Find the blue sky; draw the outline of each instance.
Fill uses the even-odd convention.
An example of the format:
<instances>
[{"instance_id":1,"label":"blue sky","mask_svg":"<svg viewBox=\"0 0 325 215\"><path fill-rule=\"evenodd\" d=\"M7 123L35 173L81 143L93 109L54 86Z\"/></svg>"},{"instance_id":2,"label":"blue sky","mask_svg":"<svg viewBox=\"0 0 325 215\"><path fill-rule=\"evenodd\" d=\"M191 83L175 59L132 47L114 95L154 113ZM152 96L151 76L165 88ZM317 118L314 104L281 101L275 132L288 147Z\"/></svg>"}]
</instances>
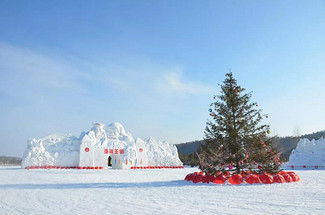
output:
<instances>
[{"instance_id":1,"label":"blue sky","mask_svg":"<svg viewBox=\"0 0 325 215\"><path fill-rule=\"evenodd\" d=\"M325 12L325 1L129 1L0 1L0 155L21 156L29 137L40 137L53 133L71 133L78 136L82 130L89 130L92 122L121 122L134 137L155 137L175 143L202 139L209 108L213 95L219 92L218 83L222 82L226 73L231 69L240 85L253 92L253 99L270 117L264 122L270 124L272 134L282 136L309 133L325 129Z\"/></svg>"}]
</instances>

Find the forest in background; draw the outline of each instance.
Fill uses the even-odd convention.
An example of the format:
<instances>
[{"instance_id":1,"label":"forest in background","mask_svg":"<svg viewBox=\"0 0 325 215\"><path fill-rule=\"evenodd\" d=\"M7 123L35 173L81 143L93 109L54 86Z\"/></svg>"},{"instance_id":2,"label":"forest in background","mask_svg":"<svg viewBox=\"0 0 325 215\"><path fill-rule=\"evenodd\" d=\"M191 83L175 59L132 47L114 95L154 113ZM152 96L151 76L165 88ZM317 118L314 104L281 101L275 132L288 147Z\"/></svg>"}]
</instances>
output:
<instances>
[{"instance_id":1,"label":"forest in background","mask_svg":"<svg viewBox=\"0 0 325 215\"><path fill-rule=\"evenodd\" d=\"M18 157L4 156L0 156L0 165L21 165L21 163L22 159Z\"/></svg>"}]
</instances>

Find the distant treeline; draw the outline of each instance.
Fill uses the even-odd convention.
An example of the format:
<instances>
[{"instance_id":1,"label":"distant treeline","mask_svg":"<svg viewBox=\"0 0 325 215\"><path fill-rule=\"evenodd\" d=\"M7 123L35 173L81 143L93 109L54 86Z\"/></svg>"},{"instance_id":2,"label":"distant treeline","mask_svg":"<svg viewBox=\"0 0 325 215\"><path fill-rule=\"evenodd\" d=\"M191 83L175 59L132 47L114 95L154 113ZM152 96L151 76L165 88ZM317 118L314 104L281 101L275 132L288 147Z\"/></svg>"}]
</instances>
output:
<instances>
[{"instance_id":1,"label":"distant treeline","mask_svg":"<svg viewBox=\"0 0 325 215\"><path fill-rule=\"evenodd\" d=\"M22 159L17 157L4 156L0 156L0 165L21 165Z\"/></svg>"},{"instance_id":2,"label":"distant treeline","mask_svg":"<svg viewBox=\"0 0 325 215\"><path fill-rule=\"evenodd\" d=\"M314 133L298 136L276 137L273 138L273 143L278 149L281 153L281 157L287 162L292 151L292 150L296 148L298 141L302 138L306 138L310 140L314 139L318 139L321 137L325 137L325 130L317 132ZM183 163L185 165L197 166L198 164L198 158L196 154L196 153L200 151L200 146L205 144L203 140L196 140L198 141L194 141L185 143L177 144L176 147L177 147L180 159Z\"/></svg>"}]
</instances>

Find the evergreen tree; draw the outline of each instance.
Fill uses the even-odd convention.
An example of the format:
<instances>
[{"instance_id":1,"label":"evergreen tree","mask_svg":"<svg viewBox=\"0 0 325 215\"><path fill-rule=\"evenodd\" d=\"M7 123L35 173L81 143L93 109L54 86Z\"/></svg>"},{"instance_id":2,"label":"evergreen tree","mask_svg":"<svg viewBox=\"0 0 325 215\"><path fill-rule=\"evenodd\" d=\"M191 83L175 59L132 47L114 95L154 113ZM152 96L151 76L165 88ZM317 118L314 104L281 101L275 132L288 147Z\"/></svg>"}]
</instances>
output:
<instances>
[{"instance_id":1,"label":"evergreen tree","mask_svg":"<svg viewBox=\"0 0 325 215\"><path fill-rule=\"evenodd\" d=\"M271 145L271 138L268 137L269 132L269 126L260 122L268 115L262 115L262 110L257 108L259 104L249 101L253 93L244 93L245 89L239 86L234 78L232 73L227 73L226 78L221 86L221 94L214 96L215 101L210 106L209 112L213 119L208 121L205 132L205 145L202 150L198 155L200 162L200 169L208 174L214 174L218 171L224 172L228 170L239 173L243 170L247 169L267 172L272 173L278 171L281 164L279 155L276 148Z\"/></svg>"}]
</instances>

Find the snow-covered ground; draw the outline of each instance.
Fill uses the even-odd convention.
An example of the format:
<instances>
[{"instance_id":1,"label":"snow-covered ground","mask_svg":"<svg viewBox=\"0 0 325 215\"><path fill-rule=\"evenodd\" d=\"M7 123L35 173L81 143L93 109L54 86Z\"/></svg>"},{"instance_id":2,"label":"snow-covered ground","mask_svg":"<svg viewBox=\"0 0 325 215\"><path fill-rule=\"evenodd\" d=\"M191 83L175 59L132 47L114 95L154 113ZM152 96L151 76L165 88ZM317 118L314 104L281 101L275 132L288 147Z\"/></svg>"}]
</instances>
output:
<instances>
[{"instance_id":1,"label":"snow-covered ground","mask_svg":"<svg viewBox=\"0 0 325 215\"><path fill-rule=\"evenodd\" d=\"M268 185L238 185L195 184L183 180L186 175L197 170L196 168L140 170L76 170L72 169L64 170L27 170L14 167L0 167L0 214L190 214L213 214L217 213L226 214L325 214L325 170L296 171L302 180L297 183L274 184Z\"/></svg>"}]
</instances>

